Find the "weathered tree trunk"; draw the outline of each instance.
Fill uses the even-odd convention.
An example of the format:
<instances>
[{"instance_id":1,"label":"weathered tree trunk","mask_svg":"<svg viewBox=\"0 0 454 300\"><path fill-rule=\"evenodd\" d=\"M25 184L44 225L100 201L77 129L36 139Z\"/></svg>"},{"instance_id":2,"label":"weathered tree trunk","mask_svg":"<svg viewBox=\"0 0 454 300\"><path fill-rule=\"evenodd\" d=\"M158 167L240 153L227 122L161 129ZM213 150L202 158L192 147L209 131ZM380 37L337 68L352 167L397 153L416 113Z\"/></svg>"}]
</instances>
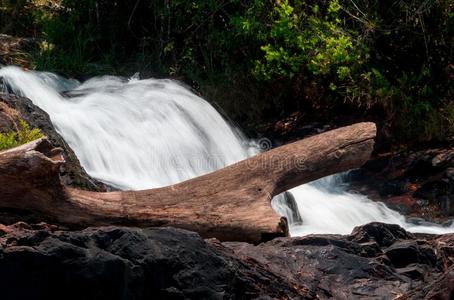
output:
<instances>
[{"instance_id":1,"label":"weathered tree trunk","mask_svg":"<svg viewBox=\"0 0 454 300\"><path fill-rule=\"evenodd\" d=\"M63 186L59 179L59 168L64 162L60 148L53 148L45 138L0 153L0 208L17 209L31 211L45 219L71 226L93 226L115 224L142 226L172 226L184 228L198 232L205 237L214 237L224 240L231 240L257 242L288 233L287 221L275 213L270 204L272 197L294 187L325 176L360 166L366 162L372 152L376 130L374 123L361 123L331 131L276 148L209 174L167 187L138 191L125 191L102 193L83 191Z\"/></svg>"}]
</instances>

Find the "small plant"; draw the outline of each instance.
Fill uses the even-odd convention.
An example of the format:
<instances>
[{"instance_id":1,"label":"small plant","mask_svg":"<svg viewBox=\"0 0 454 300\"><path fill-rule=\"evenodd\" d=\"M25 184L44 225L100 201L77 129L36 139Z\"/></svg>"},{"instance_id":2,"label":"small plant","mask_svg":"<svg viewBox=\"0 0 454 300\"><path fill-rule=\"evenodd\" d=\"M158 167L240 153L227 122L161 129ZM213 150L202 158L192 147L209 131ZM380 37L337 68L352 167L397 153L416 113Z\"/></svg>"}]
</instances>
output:
<instances>
[{"instance_id":1,"label":"small plant","mask_svg":"<svg viewBox=\"0 0 454 300\"><path fill-rule=\"evenodd\" d=\"M16 132L10 132L4 134L0 133L0 151L1 151L19 146L37 139L43 137L43 135L40 130L36 128L31 130L29 125L26 121L22 120L20 122L20 129Z\"/></svg>"}]
</instances>

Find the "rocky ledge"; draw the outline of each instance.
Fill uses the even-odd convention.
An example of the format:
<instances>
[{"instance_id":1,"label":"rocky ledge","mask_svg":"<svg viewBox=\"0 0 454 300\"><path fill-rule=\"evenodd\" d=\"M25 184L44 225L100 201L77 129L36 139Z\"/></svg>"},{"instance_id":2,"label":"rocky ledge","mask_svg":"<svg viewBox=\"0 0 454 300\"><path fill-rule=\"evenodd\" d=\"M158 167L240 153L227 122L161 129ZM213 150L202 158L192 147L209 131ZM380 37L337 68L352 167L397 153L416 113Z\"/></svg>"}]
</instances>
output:
<instances>
[{"instance_id":1,"label":"rocky ledge","mask_svg":"<svg viewBox=\"0 0 454 300\"><path fill-rule=\"evenodd\" d=\"M195 233L173 228L151 228L143 229L119 227L90 228L80 231L64 231L46 224L34 225L20 223L1 227L0 248L0 291L3 299L238 299L454 299L454 234L441 236L415 235L407 232L398 226L374 223L355 228L351 235L314 235L298 238L280 238L258 245L234 242L222 243L216 240L204 240Z\"/></svg>"},{"instance_id":2,"label":"rocky ledge","mask_svg":"<svg viewBox=\"0 0 454 300\"><path fill-rule=\"evenodd\" d=\"M372 199L384 202L391 208L399 211L407 216L416 217L416 223L425 221L421 217L427 220L439 222L446 222L446 226L450 226L454 220L454 144L442 147L383 154L377 156L369 161L361 169L351 172L352 188L366 194Z\"/></svg>"}]
</instances>

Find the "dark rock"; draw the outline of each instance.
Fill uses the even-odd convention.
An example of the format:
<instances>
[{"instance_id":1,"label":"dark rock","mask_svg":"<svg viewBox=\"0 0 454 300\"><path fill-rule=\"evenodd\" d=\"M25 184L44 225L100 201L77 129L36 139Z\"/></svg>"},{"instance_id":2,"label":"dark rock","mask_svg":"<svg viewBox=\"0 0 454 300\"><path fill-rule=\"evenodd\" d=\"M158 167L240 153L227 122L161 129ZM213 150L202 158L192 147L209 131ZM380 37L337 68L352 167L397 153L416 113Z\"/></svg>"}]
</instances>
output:
<instances>
[{"instance_id":1,"label":"dark rock","mask_svg":"<svg viewBox=\"0 0 454 300\"><path fill-rule=\"evenodd\" d=\"M350 178L352 182L352 189L368 195L371 199L384 202L389 207L409 216L421 216L432 221L442 220L450 216L454 216L454 147L440 148L382 154L369 161L360 171L361 176L354 176Z\"/></svg>"},{"instance_id":2,"label":"dark rock","mask_svg":"<svg viewBox=\"0 0 454 300\"><path fill-rule=\"evenodd\" d=\"M454 215L454 195L450 197L446 195L441 195L437 200L439 206L442 214L448 216Z\"/></svg>"},{"instance_id":3,"label":"dark rock","mask_svg":"<svg viewBox=\"0 0 454 300\"><path fill-rule=\"evenodd\" d=\"M436 155L436 156L432 158L431 163L432 161L432 166L436 167L439 166L452 166L454 162L454 149L447 149L444 151L440 151L442 152Z\"/></svg>"},{"instance_id":4,"label":"dark rock","mask_svg":"<svg viewBox=\"0 0 454 300\"><path fill-rule=\"evenodd\" d=\"M413 195L419 198L428 199L433 201L438 198L436 197L443 196L449 187L449 183L446 182L442 180L436 180L438 181L433 181L427 182L421 185L419 189Z\"/></svg>"},{"instance_id":5,"label":"dark rock","mask_svg":"<svg viewBox=\"0 0 454 300\"><path fill-rule=\"evenodd\" d=\"M416 297L404 298L407 294L417 287L425 290L427 285L444 273L440 264L440 257L435 256L434 245L422 240L418 240L412 235L398 226L378 223L373 223L356 228L350 236L328 235L314 235L298 238L281 238L256 246L249 245L242 243L224 243L224 245L234 250L241 258L255 261L266 266L290 282L305 282L311 290L315 291L320 299L332 298L337 299L392 299L401 294L403 299L425 299ZM391 253L400 251L411 253L413 264L402 263L403 267L397 261L391 260L384 253L387 249ZM454 285L447 290L452 294ZM454 242L445 242L444 244L454 245Z\"/></svg>"},{"instance_id":6,"label":"dark rock","mask_svg":"<svg viewBox=\"0 0 454 300\"><path fill-rule=\"evenodd\" d=\"M445 235L441 237L434 242L435 248L439 257L440 257L444 268L447 269L454 265L454 234L449 234L451 235Z\"/></svg>"},{"instance_id":7,"label":"dark rock","mask_svg":"<svg viewBox=\"0 0 454 300\"><path fill-rule=\"evenodd\" d=\"M454 222L454 219L449 219L451 220L447 220L444 222L442 224L443 227L448 227L453 226Z\"/></svg>"},{"instance_id":8,"label":"dark rock","mask_svg":"<svg viewBox=\"0 0 454 300\"><path fill-rule=\"evenodd\" d=\"M414 236L410 233L406 231L398 225L392 224L387 224L375 222L364 225L354 228L354 229L348 239L355 242L362 243L374 241L381 247L386 247L391 245L397 241L403 239L403 240L414 239Z\"/></svg>"},{"instance_id":9,"label":"dark rock","mask_svg":"<svg viewBox=\"0 0 454 300\"><path fill-rule=\"evenodd\" d=\"M273 205L274 209L277 210L283 210L277 212L281 215L287 215L289 219L291 224L297 225L301 225L303 221L298 209L296 201L294 197L291 193L287 192L286 192L281 195L283 196L273 198L273 201L279 201L280 205L276 207Z\"/></svg>"},{"instance_id":10,"label":"dark rock","mask_svg":"<svg viewBox=\"0 0 454 300\"><path fill-rule=\"evenodd\" d=\"M385 250L385 254L389 259L393 266L397 268L401 268L406 267L411 264L420 264L418 263L434 266L436 263L437 258L435 254L432 249L426 246L421 246L414 240L406 241L402 241L396 242Z\"/></svg>"},{"instance_id":11,"label":"dark rock","mask_svg":"<svg viewBox=\"0 0 454 300\"><path fill-rule=\"evenodd\" d=\"M412 265L407 267L401 268L397 270L398 274L401 274L415 280L420 280L424 279L424 275L426 272L426 270L419 265Z\"/></svg>"},{"instance_id":12,"label":"dark rock","mask_svg":"<svg viewBox=\"0 0 454 300\"><path fill-rule=\"evenodd\" d=\"M427 286L421 286L408 293L404 299L419 299L442 300L450 300L454 299L454 267L452 267L444 273L438 275L436 279Z\"/></svg>"},{"instance_id":13,"label":"dark rock","mask_svg":"<svg viewBox=\"0 0 454 300\"><path fill-rule=\"evenodd\" d=\"M74 152L55 129L47 113L42 110L33 104L31 100L23 97L19 97L11 94L4 94L0 93L0 121L2 118L1 109L6 103L8 107L13 110L25 120L29 123L32 128L38 128L47 136L54 146L64 149L64 155L66 162L61 171L61 178L64 184L78 187L79 188L98 191L105 191L108 187L104 184L90 177L84 170Z\"/></svg>"},{"instance_id":14,"label":"dark rock","mask_svg":"<svg viewBox=\"0 0 454 300\"><path fill-rule=\"evenodd\" d=\"M43 230L33 231L26 229L9 233L0 239L0 289L2 293L2 299L236 299L296 297L310 299L316 296L302 286L292 286L264 268L248 262L240 260L211 246L194 233L177 229L165 228L138 229L114 227L92 228L82 231L68 232Z\"/></svg>"},{"instance_id":15,"label":"dark rock","mask_svg":"<svg viewBox=\"0 0 454 300\"><path fill-rule=\"evenodd\" d=\"M445 174L448 179L449 180L454 182L454 167L449 167L451 168L447 168Z\"/></svg>"},{"instance_id":16,"label":"dark rock","mask_svg":"<svg viewBox=\"0 0 454 300\"><path fill-rule=\"evenodd\" d=\"M417 200L413 197L408 195L403 195L401 196L397 196L388 198L386 202L386 205L390 208L394 210L402 212L405 214L409 214L414 211L417 210L419 204Z\"/></svg>"},{"instance_id":17,"label":"dark rock","mask_svg":"<svg viewBox=\"0 0 454 300\"><path fill-rule=\"evenodd\" d=\"M424 224L426 222L425 219L417 217L408 217L410 218L406 218L406 221L413 224L418 225Z\"/></svg>"},{"instance_id":18,"label":"dark rock","mask_svg":"<svg viewBox=\"0 0 454 300\"><path fill-rule=\"evenodd\" d=\"M422 218L414 217L409 217L411 218L406 218L406 221L413 224L421 226L436 226L440 224L429 222Z\"/></svg>"},{"instance_id":19,"label":"dark rock","mask_svg":"<svg viewBox=\"0 0 454 300\"><path fill-rule=\"evenodd\" d=\"M405 184L397 181L384 182L380 190L380 195L383 196L390 196L395 195L393 196L401 195L406 191L405 188Z\"/></svg>"},{"instance_id":20,"label":"dark rock","mask_svg":"<svg viewBox=\"0 0 454 300\"><path fill-rule=\"evenodd\" d=\"M454 295L454 235L416 237L397 226L375 223L356 228L352 235L313 235L296 238L280 238L255 246L247 243L233 242L221 243L214 239L204 241L197 234L173 228L154 228L142 229L118 227L91 228L81 231L61 231L54 227L43 224L31 225L22 223L14 226L0 227L3 234L0 238L0 287L2 299L210 299L397 299L441 299L451 299ZM380 231L386 236L380 237Z\"/></svg>"}]
</instances>

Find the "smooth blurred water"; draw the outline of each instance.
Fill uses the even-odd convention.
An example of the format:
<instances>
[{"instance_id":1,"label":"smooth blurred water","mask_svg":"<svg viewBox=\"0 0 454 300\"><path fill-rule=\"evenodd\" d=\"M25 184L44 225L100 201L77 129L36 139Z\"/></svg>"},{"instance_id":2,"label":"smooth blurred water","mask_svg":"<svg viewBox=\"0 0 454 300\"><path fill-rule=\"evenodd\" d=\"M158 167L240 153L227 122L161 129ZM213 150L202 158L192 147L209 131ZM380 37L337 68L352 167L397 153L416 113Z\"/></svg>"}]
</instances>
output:
<instances>
[{"instance_id":1,"label":"smooth blurred water","mask_svg":"<svg viewBox=\"0 0 454 300\"><path fill-rule=\"evenodd\" d=\"M139 80L137 75L130 79L108 76L94 78L82 83L75 80L68 80L51 73L27 71L12 66L0 68L0 78L14 93L28 97L38 106L47 112L57 130L74 150L82 165L91 176L122 189L142 189L165 186L208 173L258 153L257 144L243 136L240 131L232 126L207 102L180 83L172 80L152 79ZM302 235L312 233L331 233L348 234L355 226L374 221L398 224L410 231L432 233L454 232L454 227L428 226L418 226L407 223L403 216L382 204L371 201L367 197L346 192L337 175L291 189L303 220L303 225L293 223L291 208L286 205L282 195L273 199L273 207L291 220L291 235Z\"/></svg>"},{"instance_id":2,"label":"smooth blurred water","mask_svg":"<svg viewBox=\"0 0 454 300\"><path fill-rule=\"evenodd\" d=\"M416 225L405 221L405 217L396 211L390 209L383 203L372 201L363 195L353 193L346 191L342 176L334 175L290 190L296 200L303 221L303 225L292 226L291 231L291 236L299 236L318 233L326 233L349 234L355 226L362 225L374 221L393 224L397 224L411 232L441 234L454 232L454 226L446 227L435 224L428 226Z\"/></svg>"}]
</instances>

